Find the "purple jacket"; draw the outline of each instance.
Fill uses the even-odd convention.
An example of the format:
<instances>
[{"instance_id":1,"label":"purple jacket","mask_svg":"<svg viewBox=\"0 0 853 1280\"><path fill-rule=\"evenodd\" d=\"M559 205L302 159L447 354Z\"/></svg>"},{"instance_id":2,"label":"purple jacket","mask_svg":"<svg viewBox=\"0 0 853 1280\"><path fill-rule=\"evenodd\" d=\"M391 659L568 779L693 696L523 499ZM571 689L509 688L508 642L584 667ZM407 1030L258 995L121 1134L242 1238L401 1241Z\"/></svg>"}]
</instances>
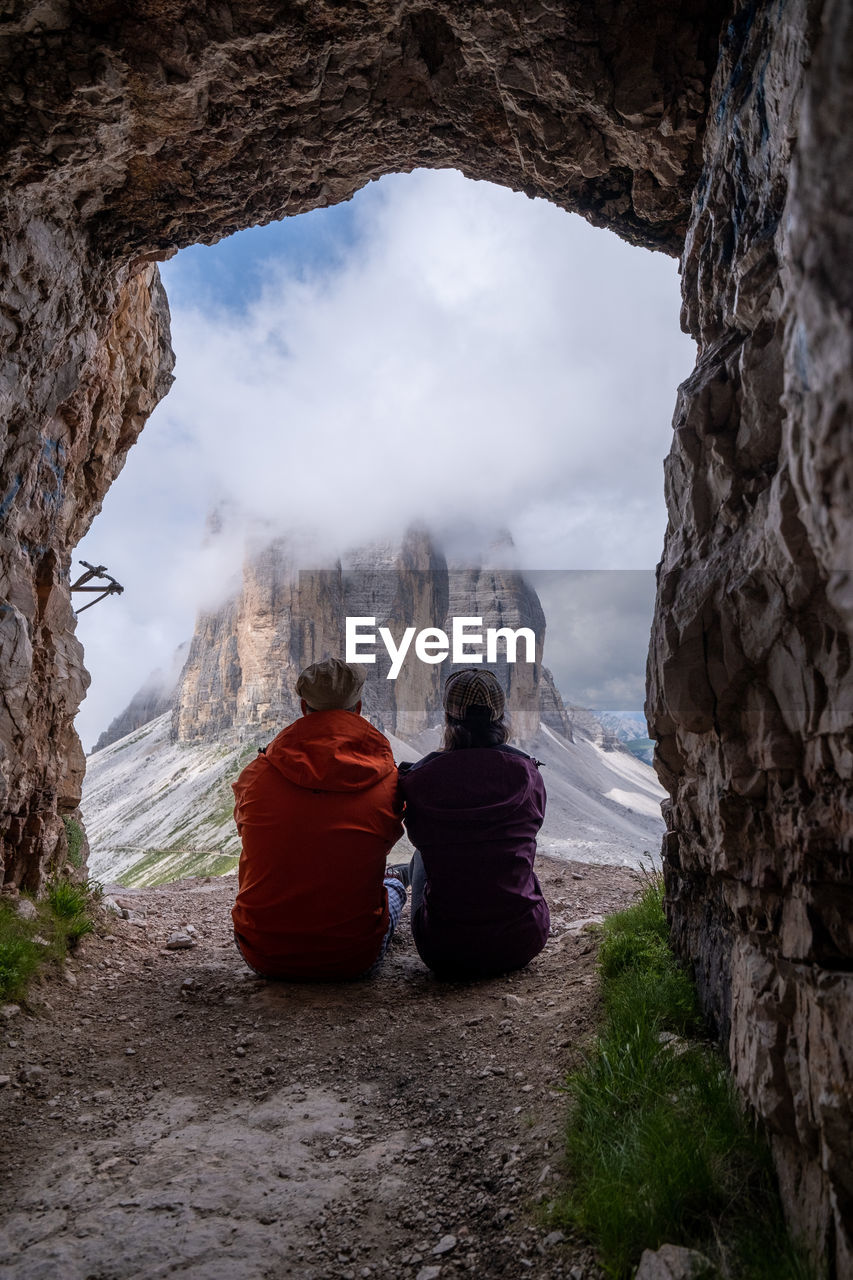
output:
<instances>
[{"instance_id":1,"label":"purple jacket","mask_svg":"<svg viewBox=\"0 0 853 1280\"><path fill-rule=\"evenodd\" d=\"M422 905L413 913L412 928L418 951L429 967L443 975L484 976L522 967L544 948L549 932L549 910L533 868L537 834L545 815L545 788L535 761L518 749L506 746L464 749L430 754L399 777L405 804L404 821L409 837L425 861L426 883Z\"/></svg>"}]
</instances>

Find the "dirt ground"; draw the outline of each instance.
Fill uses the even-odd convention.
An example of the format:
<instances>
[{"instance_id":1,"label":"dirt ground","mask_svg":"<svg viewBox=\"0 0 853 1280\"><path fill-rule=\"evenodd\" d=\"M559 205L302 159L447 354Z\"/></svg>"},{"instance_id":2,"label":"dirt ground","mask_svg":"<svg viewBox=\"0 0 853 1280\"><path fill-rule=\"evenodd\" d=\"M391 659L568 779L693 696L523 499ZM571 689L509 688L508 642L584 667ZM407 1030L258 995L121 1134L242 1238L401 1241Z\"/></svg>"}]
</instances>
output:
<instances>
[{"instance_id":1,"label":"dirt ground","mask_svg":"<svg viewBox=\"0 0 853 1280\"><path fill-rule=\"evenodd\" d=\"M588 1247L549 1226L541 1207L560 1188L566 1099L559 1087L566 1070L596 1024L597 1000L593 938L583 922L626 905L637 888L636 872L539 858L536 865L552 909L553 935L541 956L522 972L474 984L439 984L414 951L407 911L379 975L368 981L324 986L267 982L249 973L232 943L229 914L235 878L191 880L155 890L114 892L136 920L109 916L68 962L65 977L41 984L27 1008L3 1008L0 1029L0 1273L9 1280L286 1280L509 1278L592 1280L600 1274ZM196 944L187 950L165 950L170 935L189 926Z\"/></svg>"}]
</instances>

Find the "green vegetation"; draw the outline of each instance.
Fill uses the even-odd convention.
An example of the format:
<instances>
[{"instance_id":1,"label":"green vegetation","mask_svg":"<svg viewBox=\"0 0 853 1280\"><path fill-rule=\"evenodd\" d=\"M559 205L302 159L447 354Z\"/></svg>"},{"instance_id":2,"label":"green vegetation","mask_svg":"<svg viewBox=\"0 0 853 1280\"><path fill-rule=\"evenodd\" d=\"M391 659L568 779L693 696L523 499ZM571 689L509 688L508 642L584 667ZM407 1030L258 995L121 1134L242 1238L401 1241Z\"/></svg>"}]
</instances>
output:
<instances>
[{"instance_id":1,"label":"green vegetation","mask_svg":"<svg viewBox=\"0 0 853 1280\"><path fill-rule=\"evenodd\" d=\"M232 871L238 864L238 856L214 850L191 852L186 852L173 848L150 849L118 877L118 883L127 887L155 887L184 878L198 876L220 876Z\"/></svg>"},{"instance_id":2,"label":"green vegetation","mask_svg":"<svg viewBox=\"0 0 853 1280\"><path fill-rule=\"evenodd\" d=\"M45 958L45 947L34 940L35 930L31 927L33 922L25 921L18 917L11 905L0 903L0 1000L17 1000L23 996L31 979Z\"/></svg>"},{"instance_id":3,"label":"green vegetation","mask_svg":"<svg viewBox=\"0 0 853 1280\"><path fill-rule=\"evenodd\" d=\"M72 946L87 934L94 930L94 922L91 914L92 904L101 900L102 888L97 882L87 881L83 886L70 881L60 880L53 883L48 889L47 902L53 915L54 932L66 946Z\"/></svg>"},{"instance_id":4,"label":"green vegetation","mask_svg":"<svg viewBox=\"0 0 853 1280\"><path fill-rule=\"evenodd\" d=\"M647 738L639 738L623 742L624 747L633 755L644 763L651 764L655 745L655 740Z\"/></svg>"},{"instance_id":5,"label":"green vegetation","mask_svg":"<svg viewBox=\"0 0 853 1280\"><path fill-rule=\"evenodd\" d=\"M69 950L84 936L95 928L91 910L101 895L101 887L91 880L82 886L62 879L51 883L45 898L34 903L36 913L29 919L19 915L12 902L0 902L0 1000L18 1000L25 996L29 985L41 967L48 963L61 961Z\"/></svg>"},{"instance_id":6,"label":"green vegetation","mask_svg":"<svg viewBox=\"0 0 853 1280\"><path fill-rule=\"evenodd\" d=\"M77 870L81 869L83 864L82 849L84 834L82 827L76 820L68 816L63 816L63 822L66 833L69 863Z\"/></svg>"},{"instance_id":7,"label":"green vegetation","mask_svg":"<svg viewBox=\"0 0 853 1280\"><path fill-rule=\"evenodd\" d=\"M666 1242L695 1248L709 1258L721 1277L743 1280L806 1280L812 1274L787 1237L768 1146L740 1103L718 1050L703 1038L703 1025L692 984L670 951L660 877L650 877L638 902L604 921L599 955L605 1023L592 1052L566 1080L571 1102L568 1141L570 1189L553 1214L594 1242L607 1275L621 1280L632 1275L644 1248L656 1249Z\"/></svg>"}]
</instances>

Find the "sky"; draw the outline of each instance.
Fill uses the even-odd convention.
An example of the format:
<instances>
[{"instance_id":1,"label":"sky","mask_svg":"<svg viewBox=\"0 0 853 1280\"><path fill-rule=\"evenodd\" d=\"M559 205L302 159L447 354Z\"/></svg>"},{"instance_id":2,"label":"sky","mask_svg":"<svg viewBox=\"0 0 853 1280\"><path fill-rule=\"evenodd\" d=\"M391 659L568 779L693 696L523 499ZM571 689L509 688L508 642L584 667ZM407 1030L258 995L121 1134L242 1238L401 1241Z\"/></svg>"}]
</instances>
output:
<instances>
[{"instance_id":1,"label":"sky","mask_svg":"<svg viewBox=\"0 0 853 1280\"><path fill-rule=\"evenodd\" d=\"M573 607L555 595L546 652L566 696L589 705L639 707L653 592L651 572L660 557L665 525L662 462L669 448L676 387L692 370L695 347L679 329L679 281L673 259L633 247L552 205L447 171L419 171L374 181L347 203L241 233L211 247L194 246L160 266L172 310L176 384L151 418L75 557L105 564L126 590L81 615L78 626L93 684L76 723L86 749L155 667L168 668L176 646L191 635L196 611L225 599L235 581L247 528L297 536L315 549L319 561L373 538L395 538L411 523L424 523L455 546L487 541L496 528L511 530L516 565L528 570L585 571L571 576ZM228 538L206 539L205 523L215 506L227 513ZM611 638L621 625L631 638L613 649ZM608 670L602 664L603 649L612 649Z\"/></svg>"}]
</instances>

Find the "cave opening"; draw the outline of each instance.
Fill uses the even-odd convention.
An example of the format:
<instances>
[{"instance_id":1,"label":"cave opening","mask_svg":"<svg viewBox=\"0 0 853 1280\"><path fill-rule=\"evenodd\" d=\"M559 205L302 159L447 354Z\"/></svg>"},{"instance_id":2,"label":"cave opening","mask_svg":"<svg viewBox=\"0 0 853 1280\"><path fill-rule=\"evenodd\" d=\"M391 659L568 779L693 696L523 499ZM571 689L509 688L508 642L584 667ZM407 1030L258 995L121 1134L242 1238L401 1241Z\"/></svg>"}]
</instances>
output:
<instances>
[{"instance_id":1,"label":"cave opening","mask_svg":"<svg viewBox=\"0 0 853 1280\"><path fill-rule=\"evenodd\" d=\"M191 637L197 608L221 604L238 573L246 535L312 541L321 558L368 540L399 538L404 528L424 524L460 554L476 555L502 529L512 536L511 562L526 570L610 570L615 594L621 571L646 572L649 612L666 519L660 471L669 445L673 392L693 364L694 346L678 327L678 282L672 258L639 250L552 205L447 170L388 175L349 201L183 251L160 267L171 306L176 384L154 413L74 558L109 560L128 589L115 610L92 612L77 622L93 681L76 723L87 750L155 667L169 672L177 646ZM323 457L345 459L344 467L317 465Z\"/></svg>"}]
</instances>

